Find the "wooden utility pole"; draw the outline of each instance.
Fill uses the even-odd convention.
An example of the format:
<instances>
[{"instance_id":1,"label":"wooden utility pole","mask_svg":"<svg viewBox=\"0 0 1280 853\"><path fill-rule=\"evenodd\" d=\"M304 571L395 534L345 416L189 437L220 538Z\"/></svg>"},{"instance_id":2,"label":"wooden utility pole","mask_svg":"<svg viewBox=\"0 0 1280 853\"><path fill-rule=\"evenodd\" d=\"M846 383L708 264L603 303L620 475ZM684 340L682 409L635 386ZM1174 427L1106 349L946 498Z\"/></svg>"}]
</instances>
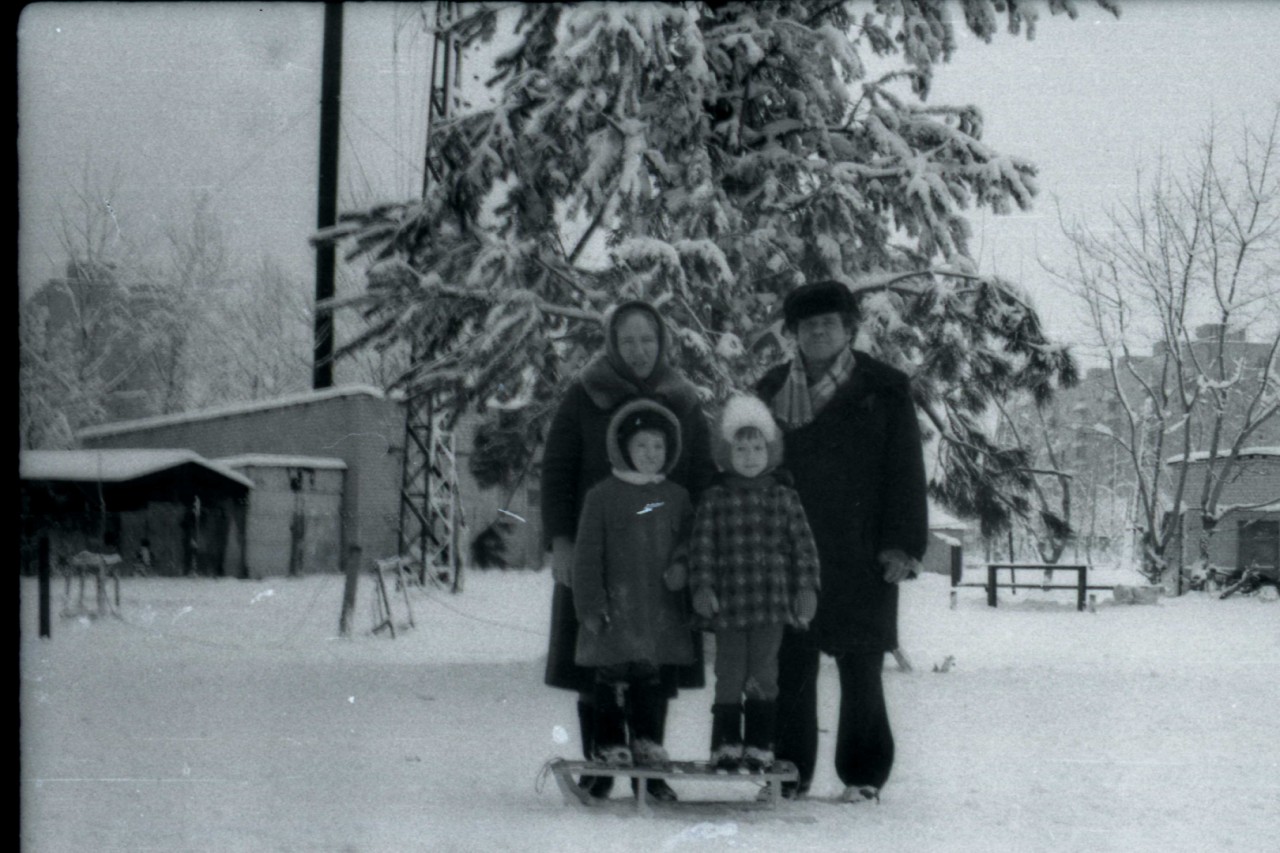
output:
<instances>
[{"instance_id":1,"label":"wooden utility pole","mask_svg":"<svg viewBox=\"0 0 1280 853\"><path fill-rule=\"evenodd\" d=\"M336 223L338 184L343 16L342 2L325 3L321 90L317 228L322 231ZM314 325L313 389L330 388L333 384L333 369L334 333L332 312L316 310ZM335 295L335 248L332 241L322 241L316 247L315 298L317 305Z\"/></svg>"}]
</instances>

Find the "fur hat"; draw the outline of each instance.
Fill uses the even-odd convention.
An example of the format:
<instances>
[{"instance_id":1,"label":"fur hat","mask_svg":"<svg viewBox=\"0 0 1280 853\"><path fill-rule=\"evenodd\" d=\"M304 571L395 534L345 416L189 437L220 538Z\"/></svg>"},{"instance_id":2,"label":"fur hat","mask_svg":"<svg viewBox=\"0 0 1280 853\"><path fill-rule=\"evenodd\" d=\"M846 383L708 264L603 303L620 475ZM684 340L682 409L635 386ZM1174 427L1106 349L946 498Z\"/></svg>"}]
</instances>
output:
<instances>
[{"instance_id":1,"label":"fur hat","mask_svg":"<svg viewBox=\"0 0 1280 853\"><path fill-rule=\"evenodd\" d=\"M764 437L768 453L768 465L765 471L771 471L782 463L783 445L781 432L767 405L757 397L745 394L737 394L727 401L719 419L718 429L713 437L713 457L719 469L726 472L732 472L730 457L734 436L744 427L753 427L759 430Z\"/></svg>"},{"instance_id":2,"label":"fur hat","mask_svg":"<svg viewBox=\"0 0 1280 853\"><path fill-rule=\"evenodd\" d=\"M836 313L849 317L849 323L857 323L859 313L857 303L849 289L841 283L833 280L827 280L803 285L789 292L784 301L784 325L789 331L794 332L799 321L809 317L830 313Z\"/></svg>"},{"instance_id":3,"label":"fur hat","mask_svg":"<svg viewBox=\"0 0 1280 853\"><path fill-rule=\"evenodd\" d=\"M609 423L606 436L608 457L613 467L625 470L634 470L626 451L626 445L635 434L644 430L653 430L661 433L666 441L666 459L662 470L663 474L669 473L678 462L681 451L681 432L678 418L669 409L654 401L642 398L634 400L621 406Z\"/></svg>"}]
</instances>

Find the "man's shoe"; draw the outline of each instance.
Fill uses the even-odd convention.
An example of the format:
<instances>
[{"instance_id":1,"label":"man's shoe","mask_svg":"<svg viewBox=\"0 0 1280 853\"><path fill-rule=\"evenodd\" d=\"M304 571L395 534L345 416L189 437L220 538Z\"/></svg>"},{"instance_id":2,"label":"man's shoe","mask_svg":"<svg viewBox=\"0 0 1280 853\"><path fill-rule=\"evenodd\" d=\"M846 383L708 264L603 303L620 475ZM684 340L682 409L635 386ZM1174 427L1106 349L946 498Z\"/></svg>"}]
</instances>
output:
<instances>
[{"instance_id":1,"label":"man's shoe","mask_svg":"<svg viewBox=\"0 0 1280 853\"><path fill-rule=\"evenodd\" d=\"M879 788L869 785L851 785L846 787L840 798L842 802L849 803L872 802L879 802Z\"/></svg>"}]
</instances>

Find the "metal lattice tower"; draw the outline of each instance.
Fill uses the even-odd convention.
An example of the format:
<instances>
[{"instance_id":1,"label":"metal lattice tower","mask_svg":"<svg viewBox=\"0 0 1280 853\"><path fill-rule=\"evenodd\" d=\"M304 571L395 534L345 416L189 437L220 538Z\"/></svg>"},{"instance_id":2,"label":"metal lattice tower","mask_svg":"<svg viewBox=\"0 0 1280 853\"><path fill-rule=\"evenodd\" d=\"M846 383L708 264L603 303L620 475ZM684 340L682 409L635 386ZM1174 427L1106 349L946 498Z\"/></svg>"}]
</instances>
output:
<instances>
[{"instance_id":1,"label":"metal lattice tower","mask_svg":"<svg viewBox=\"0 0 1280 853\"><path fill-rule=\"evenodd\" d=\"M425 584L429 571L434 577L443 572L451 581L453 592L461 590L460 545L465 524L459 497L457 469L452 434L436 410L434 395L429 393L407 398L399 512L399 554L418 563L418 579ZM438 122L448 116L458 76L460 60L449 25L457 19L457 2L436 2L423 183L424 198L432 182L443 180L443 164L433 132ZM415 339L410 357L414 363L430 356L435 342Z\"/></svg>"}]
</instances>

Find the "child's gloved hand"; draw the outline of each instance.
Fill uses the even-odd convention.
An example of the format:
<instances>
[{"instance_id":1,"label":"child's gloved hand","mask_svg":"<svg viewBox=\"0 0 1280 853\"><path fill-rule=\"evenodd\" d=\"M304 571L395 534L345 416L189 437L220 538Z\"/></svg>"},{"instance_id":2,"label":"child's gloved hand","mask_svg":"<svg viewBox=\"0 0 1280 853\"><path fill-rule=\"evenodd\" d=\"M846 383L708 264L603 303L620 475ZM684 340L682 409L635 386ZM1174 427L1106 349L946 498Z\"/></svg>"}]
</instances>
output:
<instances>
[{"instance_id":1,"label":"child's gloved hand","mask_svg":"<svg viewBox=\"0 0 1280 853\"><path fill-rule=\"evenodd\" d=\"M816 590L807 588L801 590L796 594L793 604L793 609L796 620L801 628L807 628L816 614L818 601Z\"/></svg>"},{"instance_id":2,"label":"child's gloved hand","mask_svg":"<svg viewBox=\"0 0 1280 853\"><path fill-rule=\"evenodd\" d=\"M709 588L703 587L694 592L692 600L692 604L695 611L698 615L706 619L711 619L719 610L718 600L714 592Z\"/></svg>"},{"instance_id":3,"label":"child's gloved hand","mask_svg":"<svg viewBox=\"0 0 1280 853\"><path fill-rule=\"evenodd\" d=\"M664 581L668 590L677 591L685 588L687 581L688 570L686 565L681 561L675 561L668 568L664 574Z\"/></svg>"},{"instance_id":4,"label":"child's gloved hand","mask_svg":"<svg viewBox=\"0 0 1280 853\"><path fill-rule=\"evenodd\" d=\"M600 613L592 614L582 619L581 624L582 628L592 634L600 634L609 623L607 613L602 612Z\"/></svg>"},{"instance_id":5,"label":"child's gloved hand","mask_svg":"<svg viewBox=\"0 0 1280 853\"><path fill-rule=\"evenodd\" d=\"M898 549L888 549L878 554L878 560L885 567L884 580L890 583L896 583L916 576L919 571L919 563L906 553Z\"/></svg>"}]
</instances>

